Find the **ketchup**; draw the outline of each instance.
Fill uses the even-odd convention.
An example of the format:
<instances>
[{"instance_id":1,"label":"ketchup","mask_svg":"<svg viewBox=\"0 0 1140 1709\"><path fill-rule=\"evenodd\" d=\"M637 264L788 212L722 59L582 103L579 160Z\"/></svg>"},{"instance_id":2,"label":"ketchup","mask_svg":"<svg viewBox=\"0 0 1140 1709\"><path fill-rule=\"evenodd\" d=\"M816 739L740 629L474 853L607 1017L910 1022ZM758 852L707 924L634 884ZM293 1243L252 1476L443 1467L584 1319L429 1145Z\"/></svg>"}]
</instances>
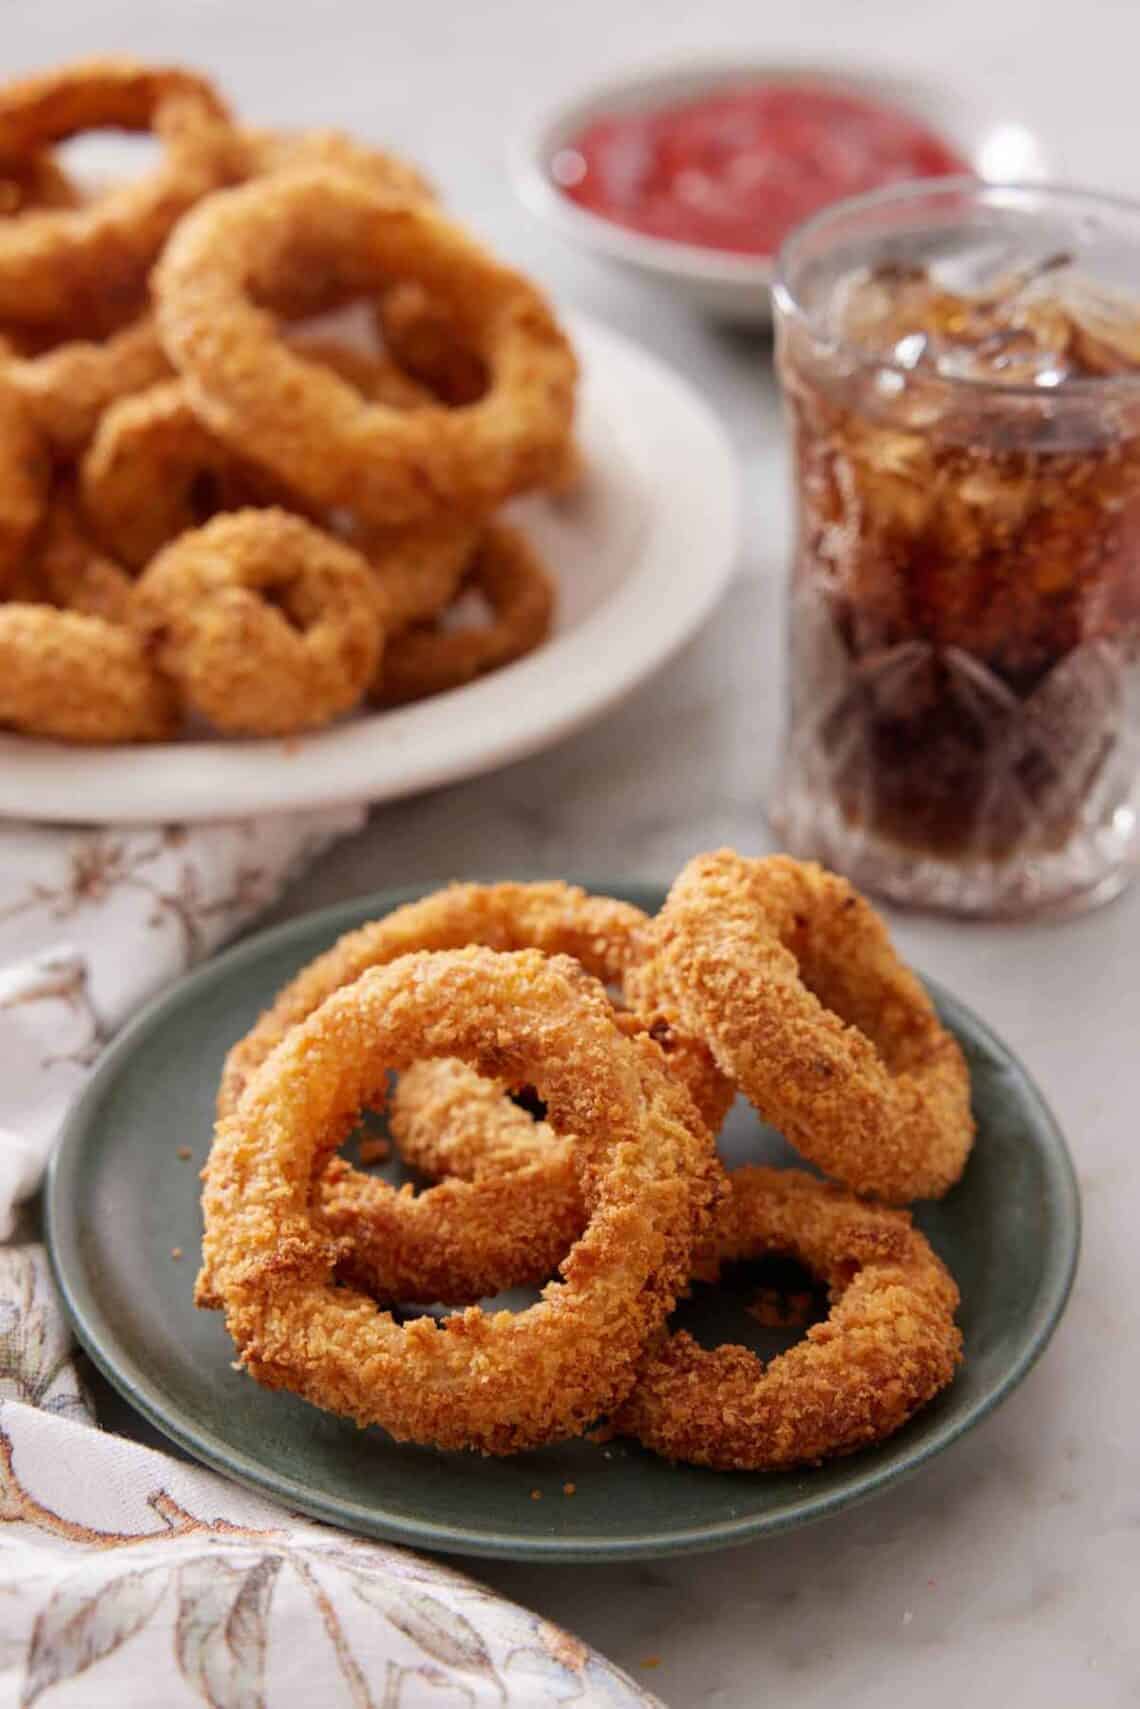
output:
<instances>
[{"instance_id":1,"label":"ketchup","mask_svg":"<svg viewBox=\"0 0 1140 1709\"><path fill-rule=\"evenodd\" d=\"M739 86L651 111L616 114L593 121L552 163L555 182L570 199L606 219L654 237L749 255L772 255L795 224L835 200L900 181L970 171L969 163L925 126L899 110L856 94L817 85L778 82Z\"/></svg>"}]
</instances>

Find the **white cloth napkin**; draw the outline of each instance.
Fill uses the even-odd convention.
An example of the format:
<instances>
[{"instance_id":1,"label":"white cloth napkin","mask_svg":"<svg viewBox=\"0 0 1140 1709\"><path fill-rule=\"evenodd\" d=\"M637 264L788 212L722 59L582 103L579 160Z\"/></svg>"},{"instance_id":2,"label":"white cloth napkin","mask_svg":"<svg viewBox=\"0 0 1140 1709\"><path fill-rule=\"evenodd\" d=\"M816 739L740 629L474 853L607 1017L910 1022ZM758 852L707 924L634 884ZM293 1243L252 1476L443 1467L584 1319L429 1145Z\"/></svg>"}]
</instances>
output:
<instances>
[{"instance_id":1,"label":"white cloth napkin","mask_svg":"<svg viewBox=\"0 0 1140 1709\"><path fill-rule=\"evenodd\" d=\"M475 1709L573 1704L580 1709L660 1709L657 1699L577 1639L437 1562L310 1523L196 1467L98 1430L71 1358L72 1344L38 1246L0 1248L0 1703L49 1709L315 1709ZM364 813L349 811L194 827L62 830L0 825L0 1240L11 1237L18 1202L36 1189L63 1112L107 1039L141 1001L219 945L272 901L288 878L336 837L358 828Z\"/></svg>"}]
</instances>

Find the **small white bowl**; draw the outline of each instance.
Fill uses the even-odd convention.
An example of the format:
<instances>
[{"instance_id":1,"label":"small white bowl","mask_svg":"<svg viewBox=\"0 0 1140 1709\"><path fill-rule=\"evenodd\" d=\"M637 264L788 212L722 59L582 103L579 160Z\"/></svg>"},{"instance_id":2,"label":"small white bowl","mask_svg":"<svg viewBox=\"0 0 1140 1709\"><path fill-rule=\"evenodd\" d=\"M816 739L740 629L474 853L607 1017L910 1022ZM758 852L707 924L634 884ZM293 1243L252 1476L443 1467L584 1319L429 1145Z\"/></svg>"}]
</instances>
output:
<instances>
[{"instance_id":1,"label":"small white bowl","mask_svg":"<svg viewBox=\"0 0 1140 1709\"><path fill-rule=\"evenodd\" d=\"M668 285L699 310L742 326L768 323L774 258L737 255L640 234L582 208L559 189L552 176L552 162L594 119L617 112L643 111L706 94L723 85L753 82L802 82L860 93L910 112L967 157L981 177L1006 182L1039 180L1047 176L1047 161L1037 138L1020 124L980 112L964 95L944 86L866 70L854 71L812 62L730 61L636 73L564 102L526 127L510 147L510 162L516 189L524 203L566 238L648 279Z\"/></svg>"}]
</instances>

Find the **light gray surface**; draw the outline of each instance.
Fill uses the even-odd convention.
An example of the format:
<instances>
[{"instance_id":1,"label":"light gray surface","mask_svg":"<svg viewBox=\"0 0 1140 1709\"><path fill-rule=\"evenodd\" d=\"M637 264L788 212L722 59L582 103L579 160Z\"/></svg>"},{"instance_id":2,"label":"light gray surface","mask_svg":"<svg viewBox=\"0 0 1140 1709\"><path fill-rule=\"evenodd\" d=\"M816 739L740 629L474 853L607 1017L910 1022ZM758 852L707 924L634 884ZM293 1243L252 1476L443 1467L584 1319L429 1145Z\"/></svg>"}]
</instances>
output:
<instances>
[{"instance_id":1,"label":"light gray surface","mask_svg":"<svg viewBox=\"0 0 1140 1709\"><path fill-rule=\"evenodd\" d=\"M750 851L765 844L761 802L778 730L779 586L787 533L778 429L764 347L711 331L671 304L569 252L514 207L501 164L504 127L544 95L636 60L732 50L854 57L964 81L1003 113L1046 131L1067 179L1140 190L1134 142L1140 11L1123 0L1074 7L1051 0L966 0L932 10L907 0L814 0L778 11L741 0L541 3L357 0L324 8L179 0L57 4L8 9L5 65L30 65L72 52L122 50L195 58L220 74L243 109L260 122L341 123L415 150L471 222L565 299L638 336L693 377L720 407L747 461L751 515L741 575L716 619L665 675L599 728L496 777L384 811L291 893L285 913L393 883L479 872L668 876L691 851L729 840ZM1140 1187L1133 1137L1140 1091L1136 962L1140 890L1100 915L1053 929L962 929L909 920L898 929L904 949L976 1007L1029 1062L1069 1133L1085 1195L1085 1254L1073 1305L1052 1349L1009 1406L912 1485L817 1529L718 1557L613 1569L481 1568L482 1577L572 1627L636 1672L647 1657L661 1662L646 1678L673 1709L908 1705L947 1709L962 1702L1113 1709L1140 1697L1140 1498L1135 1470L1140 1331L1135 1294Z\"/></svg>"}]
</instances>

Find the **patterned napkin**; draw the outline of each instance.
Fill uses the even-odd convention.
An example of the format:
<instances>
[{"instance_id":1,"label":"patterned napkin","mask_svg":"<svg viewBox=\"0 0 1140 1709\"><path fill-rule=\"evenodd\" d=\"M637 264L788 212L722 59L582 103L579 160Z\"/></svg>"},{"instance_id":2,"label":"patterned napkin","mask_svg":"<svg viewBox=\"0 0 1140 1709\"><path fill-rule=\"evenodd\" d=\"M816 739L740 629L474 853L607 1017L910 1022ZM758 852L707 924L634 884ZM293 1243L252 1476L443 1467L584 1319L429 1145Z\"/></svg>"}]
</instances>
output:
<instances>
[{"instance_id":1,"label":"patterned napkin","mask_svg":"<svg viewBox=\"0 0 1140 1709\"><path fill-rule=\"evenodd\" d=\"M0 1700L27 1709L142 1709L306 1709L344 1705L352 1709L527 1709L566 1704L582 1709L661 1709L657 1700L574 1637L435 1561L342 1534L292 1515L216 1476L98 1429L72 1358L72 1347L39 1246L0 1247ZM62 1114L104 1043L137 1005L247 923L332 839L359 828L362 810L204 826L66 830L0 826L0 1239L12 1239L19 1202L35 1191Z\"/></svg>"}]
</instances>

